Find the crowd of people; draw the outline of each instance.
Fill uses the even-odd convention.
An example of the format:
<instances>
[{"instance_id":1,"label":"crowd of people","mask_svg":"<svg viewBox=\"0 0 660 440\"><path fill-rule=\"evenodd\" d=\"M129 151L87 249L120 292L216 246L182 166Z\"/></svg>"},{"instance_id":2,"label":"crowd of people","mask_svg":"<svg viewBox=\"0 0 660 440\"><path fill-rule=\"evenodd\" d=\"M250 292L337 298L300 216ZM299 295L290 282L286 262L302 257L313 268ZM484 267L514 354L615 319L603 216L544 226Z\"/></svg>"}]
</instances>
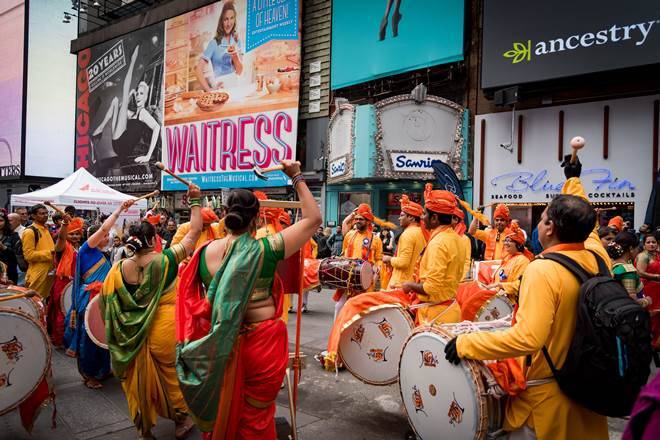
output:
<instances>
[{"instance_id":1,"label":"crowd of people","mask_svg":"<svg viewBox=\"0 0 660 440\"><path fill-rule=\"evenodd\" d=\"M637 306L648 311L655 364L660 365L660 263L657 231L645 224L637 232L621 217L608 218L589 204L580 181L581 165L567 160L563 164L567 180L561 194L549 204L529 237L504 203L493 208L493 225L486 228L487 219L450 192L426 185L423 206L403 195L398 227L377 218L368 204L361 204L334 229L321 227L321 214L295 162L283 162L302 205L302 215L296 222L285 209L259 206L267 196L259 191L233 190L220 211L201 207L201 190L193 184L189 188L190 221L180 224L164 210L149 210L138 223L117 227L118 217L134 203L127 200L109 216L84 219L71 205L49 219L48 207L39 204L0 215L0 265L3 284L17 284L37 292L44 304L51 343L76 359L85 386L97 390L111 374L120 379L139 438L149 438L158 416L175 420L175 436L182 439L195 425L209 438L275 438L274 405L288 362L287 314L294 311L289 294L298 290L278 274L281 264L300 250L306 259L340 258L370 262L377 276L366 292L348 287L336 289L334 322L323 363L327 369L339 368L338 337L347 322L374 305L390 302L405 306L416 305L414 320L419 326L461 322L466 316L461 290L472 275L475 260L500 260L496 272L479 289L504 295L516 307L511 327L503 331L462 334L447 343L445 350L447 361L526 359L519 367L524 386L508 397L503 428L514 438L607 438L607 418L569 398L555 378L569 354L578 316L581 282L550 257L555 254L569 258L590 275L601 273L603 263ZM101 295L108 349L100 348L88 335L82 315L95 295ZM654 407L647 402L635 409L629 430L646 429L641 421ZM70 287L72 299L68 311L59 306ZM660 386L656 378L641 395L646 397ZM468 228L465 210L475 216ZM302 312L308 311L305 293Z\"/></svg>"}]
</instances>

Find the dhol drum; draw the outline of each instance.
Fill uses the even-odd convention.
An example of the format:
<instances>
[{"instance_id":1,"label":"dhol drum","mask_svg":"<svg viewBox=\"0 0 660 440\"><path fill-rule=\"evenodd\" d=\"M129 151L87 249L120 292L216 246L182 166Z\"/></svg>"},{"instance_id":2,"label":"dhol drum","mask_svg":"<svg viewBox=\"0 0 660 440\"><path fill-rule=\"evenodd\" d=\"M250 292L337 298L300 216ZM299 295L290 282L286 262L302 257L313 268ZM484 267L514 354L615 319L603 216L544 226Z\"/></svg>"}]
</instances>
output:
<instances>
[{"instance_id":1,"label":"dhol drum","mask_svg":"<svg viewBox=\"0 0 660 440\"><path fill-rule=\"evenodd\" d=\"M105 322L101 312L100 303L101 305L101 295L97 293L89 302L86 308L84 319L86 332L94 344L104 349L108 349L105 326Z\"/></svg>"},{"instance_id":2,"label":"dhol drum","mask_svg":"<svg viewBox=\"0 0 660 440\"><path fill-rule=\"evenodd\" d=\"M4 286L0 288L0 307L5 307L15 309L24 312L43 325L45 325L45 314L43 304L38 294L34 291L22 287L14 286Z\"/></svg>"},{"instance_id":3,"label":"dhol drum","mask_svg":"<svg viewBox=\"0 0 660 440\"><path fill-rule=\"evenodd\" d=\"M73 301L73 282L66 285L62 292L60 304L61 309L62 313L66 316L70 309L72 305Z\"/></svg>"},{"instance_id":4,"label":"dhol drum","mask_svg":"<svg viewBox=\"0 0 660 440\"><path fill-rule=\"evenodd\" d=\"M388 305L383 306L357 319L345 326L341 334L339 345L339 353L344 365L355 377L368 384L375 385L387 385L396 382L398 377L398 358L404 342L414 327L414 323L409 312L398 305Z\"/></svg>"},{"instance_id":5,"label":"dhol drum","mask_svg":"<svg viewBox=\"0 0 660 440\"><path fill-rule=\"evenodd\" d=\"M374 279L374 273L372 265L368 261L357 259L331 258L327 258L322 260L319 266L319 280L322 286L329 288L349 289L362 292L369 289Z\"/></svg>"},{"instance_id":6,"label":"dhol drum","mask_svg":"<svg viewBox=\"0 0 660 440\"><path fill-rule=\"evenodd\" d=\"M400 391L409 422L420 439L484 439L494 437L501 433L503 418L503 400L495 397L501 395L501 390L488 384L494 383L487 367L482 362L463 359L459 365L454 365L445 360L444 347L456 334L477 330L487 331L506 328L508 324L500 321L499 323L476 323L466 322L451 326L429 327L419 327L407 338L400 356L399 373L399 383Z\"/></svg>"},{"instance_id":7,"label":"dhol drum","mask_svg":"<svg viewBox=\"0 0 660 440\"><path fill-rule=\"evenodd\" d=\"M476 261L474 264L474 273L472 279L484 284L487 285L491 283L495 274L497 270L501 265L501 260L488 260L484 261Z\"/></svg>"},{"instance_id":8,"label":"dhol drum","mask_svg":"<svg viewBox=\"0 0 660 440\"><path fill-rule=\"evenodd\" d=\"M42 324L26 313L12 308L0 307L0 415L10 412L28 398L42 381L49 370L51 363L51 350L49 338Z\"/></svg>"},{"instance_id":9,"label":"dhol drum","mask_svg":"<svg viewBox=\"0 0 660 440\"><path fill-rule=\"evenodd\" d=\"M491 321L505 318L511 320L515 306L508 298L506 294L484 289L478 289L466 298L463 298L460 304L461 308L461 315L464 320L483 322Z\"/></svg>"}]
</instances>

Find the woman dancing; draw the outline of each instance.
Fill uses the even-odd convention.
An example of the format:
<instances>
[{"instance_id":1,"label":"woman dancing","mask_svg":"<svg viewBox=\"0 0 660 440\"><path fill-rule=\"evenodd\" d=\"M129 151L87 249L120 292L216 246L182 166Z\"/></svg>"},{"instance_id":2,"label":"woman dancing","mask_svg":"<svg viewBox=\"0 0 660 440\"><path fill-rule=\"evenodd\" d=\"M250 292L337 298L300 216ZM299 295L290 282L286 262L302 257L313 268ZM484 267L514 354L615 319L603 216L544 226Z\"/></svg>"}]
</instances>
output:
<instances>
[{"instance_id":1,"label":"woman dancing","mask_svg":"<svg viewBox=\"0 0 660 440\"><path fill-rule=\"evenodd\" d=\"M137 163L148 163L156 147L160 132L160 125L145 107L149 96L150 86L144 81L139 82L136 89L131 89L132 76L139 50L139 44L133 52L123 84L123 90L121 103L116 96L112 99L110 107L101 123L92 134L92 139L100 136L108 122L111 122L112 134L112 147L120 162L131 156L136 146L143 137L151 133L148 153L143 156L138 156L133 160ZM129 108L129 103L135 103L135 109Z\"/></svg>"},{"instance_id":2,"label":"woman dancing","mask_svg":"<svg viewBox=\"0 0 660 440\"><path fill-rule=\"evenodd\" d=\"M236 22L237 16L233 1L227 1L223 6L216 30L216 35L208 44L200 58L195 68L195 73L204 90L208 92L223 85L217 81L217 78L234 73L237 75L241 75L243 71L243 65L241 59L241 45L236 28ZM213 71L205 74L205 70L210 66Z\"/></svg>"},{"instance_id":3,"label":"woman dancing","mask_svg":"<svg viewBox=\"0 0 660 440\"><path fill-rule=\"evenodd\" d=\"M154 250L156 232L154 226L147 221L131 226L126 246L130 257L119 261L112 267L103 285L102 312L105 318L106 332L111 358L113 372L120 380L127 399L131 418L142 439L153 438L151 431L159 416L175 420L175 438L183 438L193 426L177 380L175 369L175 314L176 284L178 265L192 253L202 228L202 219L199 187L193 185L188 188L188 198L191 211L190 229L180 243L175 244L159 253Z\"/></svg>"},{"instance_id":4,"label":"woman dancing","mask_svg":"<svg viewBox=\"0 0 660 440\"><path fill-rule=\"evenodd\" d=\"M292 255L309 241L321 222L319 209L302 176L298 163L283 161L284 171L291 179L302 205L302 219L278 233L255 240L260 203L253 192L241 189L232 191L228 197L225 224L230 233L224 238L212 241L197 250L181 277L177 303L177 372L182 391L198 427L216 439L253 438L272 440L276 438L274 418L276 398L283 380L288 360L288 342L286 326L282 320L282 285L274 275L277 262Z\"/></svg>"}]
</instances>

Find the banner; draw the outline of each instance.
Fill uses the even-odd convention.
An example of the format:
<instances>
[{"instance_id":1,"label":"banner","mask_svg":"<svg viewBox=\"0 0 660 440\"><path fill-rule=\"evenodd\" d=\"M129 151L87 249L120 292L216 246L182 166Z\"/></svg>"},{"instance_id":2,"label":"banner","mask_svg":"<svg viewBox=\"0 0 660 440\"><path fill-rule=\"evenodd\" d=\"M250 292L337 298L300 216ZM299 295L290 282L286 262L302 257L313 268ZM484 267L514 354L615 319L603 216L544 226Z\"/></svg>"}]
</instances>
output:
<instances>
[{"instance_id":1,"label":"banner","mask_svg":"<svg viewBox=\"0 0 660 440\"><path fill-rule=\"evenodd\" d=\"M238 0L217 2L169 20L165 23L165 72L164 89L165 147L162 151L163 164L205 189L286 185L288 180L282 172L272 173L267 183L257 179L252 172L253 166L268 167L284 159L295 160L300 76L299 0ZM172 177L162 174L162 190L181 190L186 188Z\"/></svg>"},{"instance_id":2,"label":"banner","mask_svg":"<svg viewBox=\"0 0 660 440\"><path fill-rule=\"evenodd\" d=\"M464 0L417 0L413 1L355 0L333 0L332 7L331 86L332 90L425 67L463 60L464 30Z\"/></svg>"},{"instance_id":3,"label":"banner","mask_svg":"<svg viewBox=\"0 0 660 440\"><path fill-rule=\"evenodd\" d=\"M24 51L24 35L25 5L23 0L7 0L0 3L0 58L2 62L0 69L0 102L2 106L2 115L0 119L0 179L15 179L21 176L22 114Z\"/></svg>"},{"instance_id":4,"label":"banner","mask_svg":"<svg viewBox=\"0 0 660 440\"><path fill-rule=\"evenodd\" d=\"M77 80L75 169L84 167L105 184L123 192L145 192L159 187L160 172L153 164L160 160L163 134L162 99L163 69L164 23L160 23L81 51L78 55L77 68Z\"/></svg>"}]
</instances>

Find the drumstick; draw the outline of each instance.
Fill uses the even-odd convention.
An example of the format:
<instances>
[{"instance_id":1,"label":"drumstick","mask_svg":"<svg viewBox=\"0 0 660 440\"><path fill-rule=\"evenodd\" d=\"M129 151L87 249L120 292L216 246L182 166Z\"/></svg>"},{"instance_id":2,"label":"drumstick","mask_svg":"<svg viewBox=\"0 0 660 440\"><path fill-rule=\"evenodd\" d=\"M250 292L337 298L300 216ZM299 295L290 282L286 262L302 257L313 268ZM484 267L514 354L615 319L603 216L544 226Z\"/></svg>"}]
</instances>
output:
<instances>
[{"instance_id":1,"label":"drumstick","mask_svg":"<svg viewBox=\"0 0 660 440\"><path fill-rule=\"evenodd\" d=\"M156 162L155 165L160 170L165 172L183 184L189 187L193 184L190 182L184 179L177 175L172 171L167 168L162 162Z\"/></svg>"},{"instance_id":2,"label":"drumstick","mask_svg":"<svg viewBox=\"0 0 660 440\"><path fill-rule=\"evenodd\" d=\"M577 160L577 151L583 148L584 148L585 144L586 144L585 139L579 136L575 136L577 137L572 138L570 142L570 144L573 150L571 155L570 164L575 164Z\"/></svg>"},{"instance_id":3,"label":"drumstick","mask_svg":"<svg viewBox=\"0 0 660 440\"><path fill-rule=\"evenodd\" d=\"M0 302L27 297L31 297L35 295L32 293L17 293L19 294L15 294L6 296L0 296Z\"/></svg>"},{"instance_id":4,"label":"drumstick","mask_svg":"<svg viewBox=\"0 0 660 440\"><path fill-rule=\"evenodd\" d=\"M255 165L254 164L253 171L255 175L255 176L262 180L268 180L268 177L264 174L270 172L277 171L281 171L285 168L283 164L278 164L280 165L276 165L269 167L265 168L261 168ZM296 164L300 166L300 162L297 161Z\"/></svg>"},{"instance_id":5,"label":"drumstick","mask_svg":"<svg viewBox=\"0 0 660 440\"><path fill-rule=\"evenodd\" d=\"M64 211L59 208L48 201L44 201L44 205L50 207L60 214L64 216L65 215L67 215Z\"/></svg>"},{"instance_id":6,"label":"drumstick","mask_svg":"<svg viewBox=\"0 0 660 440\"><path fill-rule=\"evenodd\" d=\"M147 194L141 196L133 200L134 202L145 199L158 196L160 193L160 191L158 189Z\"/></svg>"}]
</instances>

